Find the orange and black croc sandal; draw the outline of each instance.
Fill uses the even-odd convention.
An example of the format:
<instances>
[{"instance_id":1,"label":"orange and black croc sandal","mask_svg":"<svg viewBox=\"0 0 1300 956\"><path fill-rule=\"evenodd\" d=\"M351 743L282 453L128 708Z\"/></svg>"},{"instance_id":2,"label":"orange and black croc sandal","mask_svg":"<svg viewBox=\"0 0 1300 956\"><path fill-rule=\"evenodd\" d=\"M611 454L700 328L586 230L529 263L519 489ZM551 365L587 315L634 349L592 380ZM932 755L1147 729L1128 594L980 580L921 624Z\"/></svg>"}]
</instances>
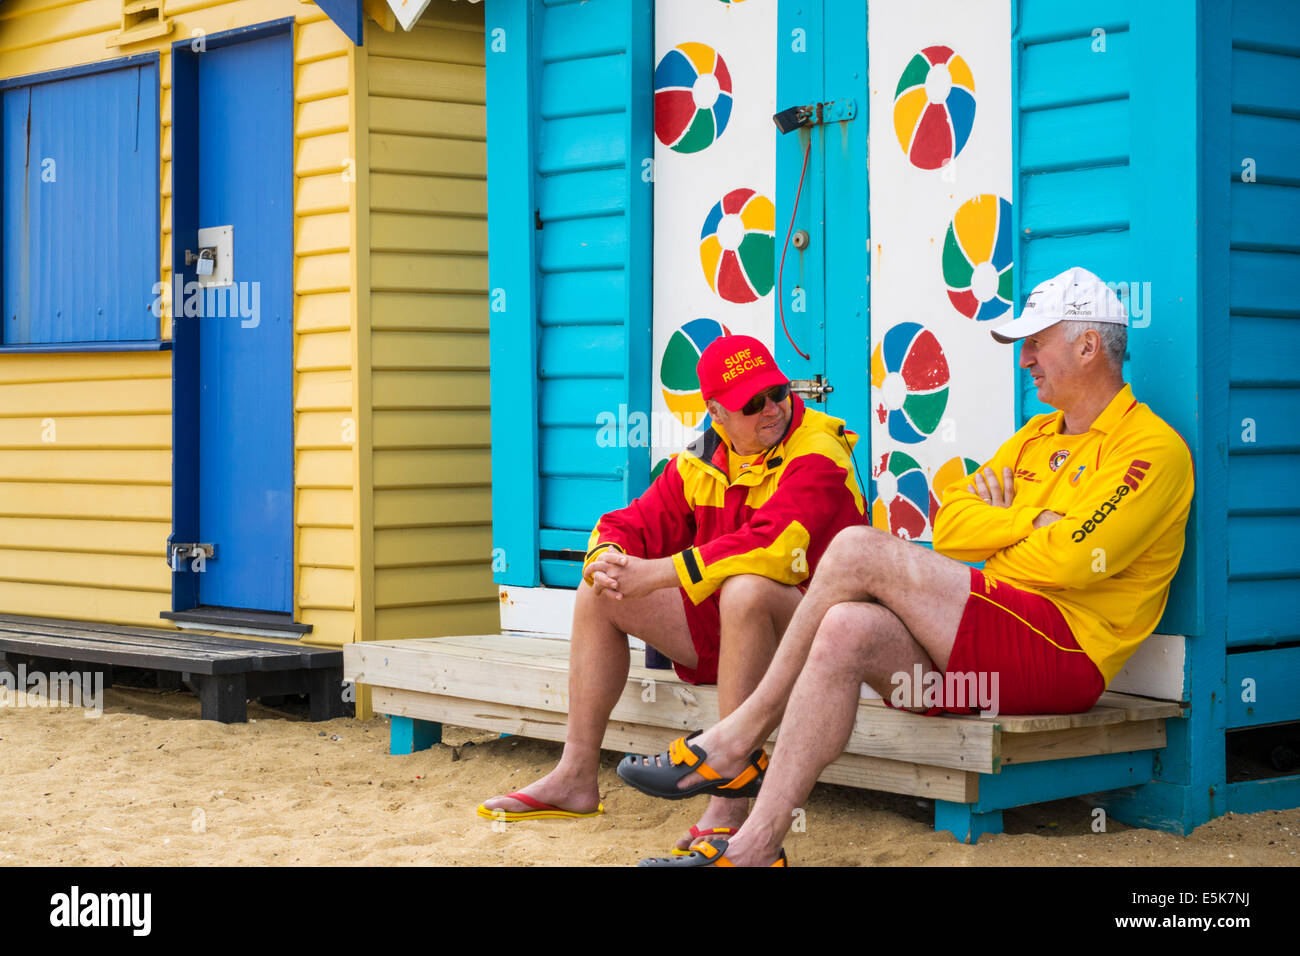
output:
<instances>
[{"instance_id":1,"label":"orange and black croc sandal","mask_svg":"<svg viewBox=\"0 0 1300 956\"><path fill-rule=\"evenodd\" d=\"M731 837L738 831L738 828L726 827L716 827L703 829L693 824L689 829L689 835L692 842L692 847L687 849L674 848L670 850L671 856L688 856L694 848L694 842L706 837L715 836Z\"/></svg>"},{"instance_id":2,"label":"orange and black croc sandal","mask_svg":"<svg viewBox=\"0 0 1300 956\"><path fill-rule=\"evenodd\" d=\"M673 800L682 799L701 794L735 798L749 798L757 795L768 763L766 753L760 749L751 754L748 765L734 778L726 780L705 762L708 753L689 742L703 732L697 731L687 737L675 739L667 751L653 756L628 755L617 765L617 773L624 781L647 795ZM678 788L677 783L692 772L698 772L706 780L686 788Z\"/></svg>"},{"instance_id":3,"label":"orange and black croc sandal","mask_svg":"<svg viewBox=\"0 0 1300 956\"><path fill-rule=\"evenodd\" d=\"M688 854L680 857L652 858L642 859L637 865L641 867L698 867L707 866L732 867L736 865L724 856L729 842L724 839L716 838L699 844ZM782 848L779 858L769 866L776 867L789 867L787 858Z\"/></svg>"}]
</instances>

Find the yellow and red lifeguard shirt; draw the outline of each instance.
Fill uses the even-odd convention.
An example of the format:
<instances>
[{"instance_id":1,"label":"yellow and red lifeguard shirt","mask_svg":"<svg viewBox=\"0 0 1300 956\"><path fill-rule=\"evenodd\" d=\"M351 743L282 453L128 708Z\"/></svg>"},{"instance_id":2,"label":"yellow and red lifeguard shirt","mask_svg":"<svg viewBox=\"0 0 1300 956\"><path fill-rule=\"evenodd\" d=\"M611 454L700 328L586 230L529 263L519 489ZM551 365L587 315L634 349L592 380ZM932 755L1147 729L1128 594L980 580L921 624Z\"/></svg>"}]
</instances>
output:
<instances>
[{"instance_id":1,"label":"yellow and red lifeguard shirt","mask_svg":"<svg viewBox=\"0 0 1300 956\"><path fill-rule=\"evenodd\" d=\"M627 507L604 515L591 534L584 568L609 546L642 558L672 557L681 586L696 605L703 602L734 574L758 574L788 585L798 585L810 578L830 541L842 528L865 523L865 499L857 484L851 452L858 436L846 430L843 421L807 407L797 395L791 395L792 418L784 440L761 456L736 456L717 423L681 453L673 456L649 489Z\"/></svg>"},{"instance_id":2,"label":"yellow and red lifeguard shirt","mask_svg":"<svg viewBox=\"0 0 1300 956\"><path fill-rule=\"evenodd\" d=\"M973 477L963 478L944 488L934 526L934 550L964 562L984 561L984 573L1049 598L1060 610L1080 647L1097 666L1108 684L1157 624L1165 608L1170 582L1180 562L1194 485L1193 464L1189 448L1178 433L1135 397L1127 383L1083 434L1063 434L1064 412L1033 417L986 464L1002 483L1004 466L1014 471L1013 505L995 508L967 489ZM1032 523L1044 509L1065 517L1037 530Z\"/></svg>"}]
</instances>

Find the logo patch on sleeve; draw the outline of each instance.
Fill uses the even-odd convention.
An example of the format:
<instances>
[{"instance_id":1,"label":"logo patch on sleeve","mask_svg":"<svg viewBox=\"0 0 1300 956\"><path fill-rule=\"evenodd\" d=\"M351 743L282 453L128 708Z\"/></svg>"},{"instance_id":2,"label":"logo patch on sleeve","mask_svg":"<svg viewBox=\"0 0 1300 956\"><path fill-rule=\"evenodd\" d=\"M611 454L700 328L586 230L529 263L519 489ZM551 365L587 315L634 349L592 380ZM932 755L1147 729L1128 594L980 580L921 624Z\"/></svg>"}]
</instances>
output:
<instances>
[{"instance_id":1,"label":"logo patch on sleeve","mask_svg":"<svg viewBox=\"0 0 1300 956\"><path fill-rule=\"evenodd\" d=\"M1151 468L1151 464L1146 461L1138 459L1134 459L1131 463L1127 472L1123 479L1124 483L1134 490L1137 490L1139 484L1146 476L1147 470Z\"/></svg>"}]
</instances>

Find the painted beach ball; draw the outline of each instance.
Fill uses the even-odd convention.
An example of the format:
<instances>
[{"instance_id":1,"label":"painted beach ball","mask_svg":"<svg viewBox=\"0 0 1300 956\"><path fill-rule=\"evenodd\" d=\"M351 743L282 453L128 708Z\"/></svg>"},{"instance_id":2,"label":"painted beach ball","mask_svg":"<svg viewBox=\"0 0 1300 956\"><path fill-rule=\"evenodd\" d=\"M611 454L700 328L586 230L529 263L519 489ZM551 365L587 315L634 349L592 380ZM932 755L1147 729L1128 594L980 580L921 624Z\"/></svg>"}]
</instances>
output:
<instances>
[{"instance_id":1,"label":"painted beach ball","mask_svg":"<svg viewBox=\"0 0 1300 956\"><path fill-rule=\"evenodd\" d=\"M717 337L731 334L727 328L713 319L697 318L686 323L673 333L666 346L660 364L660 380L663 397L670 412L687 427L703 431L709 427L710 419L701 393L696 365L702 352Z\"/></svg>"},{"instance_id":2,"label":"painted beach ball","mask_svg":"<svg viewBox=\"0 0 1300 956\"><path fill-rule=\"evenodd\" d=\"M943 250L942 269L948 296L957 310L967 317L982 321L1000 317L1012 307L1012 269L1011 203L995 195L985 194L965 202L957 211L948 228Z\"/></svg>"},{"instance_id":3,"label":"painted beach ball","mask_svg":"<svg viewBox=\"0 0 1300 956\"><path fill-rule=\"evenodd\" d=\"M871 375L874 409L878 423L887 424L889 437L896 441L909 444L921 442L936 430L945 410L948 396L949 368L942 349L933 333L916 323L906 322L890 328L872 352Z\"/></svg>"},{"instance_id":4,"label":"painted beach ball","mask_svg":"<svg viewBox=\"0 0 1300 956\"><path fill-rule=\"evenodd\" d=\"M713 48L701 43L683 43L670 50L659 62L654 75L655 99L655 131L660 142L678 152L695 153L712 144L726 128L732 109L732 82L724 60Z\"/></svg>"},{"instance_id":5,"label":"painted beach ball","mask_svg":"<svg viewBox=\"0 0 1300 956\"><path fill-rule=\"evenodd\" d=\"M927 170L940 168L958 155L968 140L972 128L976 104L973 77L965 61L947 46L932 46L924 49L910 60L903 72L896 90L893 115L895 131L903 151L914 166Z\"/></svg>"},{"instance_id":6,"label":"painted beach ball","mask_svg":"<svg viewBox=\"0 0 1300 956\"><path fill-rule=\"evenodd\" d=\"M898 537L910 540L920 540L930 529L929 509L930 489L924 472L918 462L909 455L900 451L891 451L882 455L872 474L873 494L871 521L873 526L886 530Z\"/></svg>"},{"instance_id":7,"label":"painted beach ball","mask_svg":"<svg viewBox=\"0 0 1300 956\"><path fill-rule=\"evenodd\" d=\"M950 459L940 466L934 475L931 485L929 519L932 527L942 502L941 496L943 491L951 484L961 478L973 474L979 467L979 463L971 459L958 456Z\"/></svg>"},{"instance_id":8,"label":"painted beach ball","mask_svg":"<svg viewBox=\"0 0 1300 956\"><path fill-rule=\"evenodd\" d=\"M770 199L749 188L738 188L726 194L709 212L701 231L700 252L703 271L710 288L726 301L743 304L755 301L771 291L774 281L774 207Z\"/></svg>"}]
</instances>

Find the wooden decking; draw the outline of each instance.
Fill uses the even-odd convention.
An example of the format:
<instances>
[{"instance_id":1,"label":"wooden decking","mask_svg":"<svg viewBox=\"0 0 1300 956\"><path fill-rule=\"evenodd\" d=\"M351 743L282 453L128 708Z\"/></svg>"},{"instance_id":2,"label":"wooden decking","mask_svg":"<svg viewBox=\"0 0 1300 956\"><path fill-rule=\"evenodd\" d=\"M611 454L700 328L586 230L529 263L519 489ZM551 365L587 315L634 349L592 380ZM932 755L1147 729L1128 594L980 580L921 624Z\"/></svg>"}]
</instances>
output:
<instances>
[{"instance_id":1,"label":"wooden decking","mask_svg":"<svg viewBox=\"0 0 1300 956\"><path fill-rule=\"evenodd\" d=\"M1085 758L1109 769L1089 788L1085 774L1079 794L1150 780L1151 752L1165 746L1165 719L1181 716L1180 704L1108 692L1094 709L1080 715L924 717L890 708L878 700L862 700L847 751L822 774L822 781L935 799L988 815L1053 790L1051 770L1062 762ZM354 644L345 649L345 679L372 686L374 709L401 719L458 725L549 740L564 740L568 703L568 642L503 635ZM718 721L716 687L684 684L670 671L645 669L636 650L627 684L614 710L602 745L609 750L641 753L661 751L673 738ZM1021 788L989 787L990 780L1013 775L1045 779L1022 791L1027 798L1011 803ZM990 833L1000 826L1000 817L977 829ZM1137 753L1146 755L1135 760L1112 759Z\"/></svg>"},{"instance_id":2,"label":"wooden decking","mask_svg":"<svg viewBox=\"0 0 1300 956\"><path fill-rule=\"evenodd\" d=\"M249 698L289 694L309 694L311 720L322 720L344 715L347 709L343 701L341 681L342 655L339 650L267 642L194 632L119 626L85 621L0 615L0 654L13 662L26 662L29 669L59 670L74 662L99 665L106 673L105 686L111 686L113 666L178 673L195 685L200 698L202 718L228 723L246 721L246 703Z\"/></svg>"}]
</instances>

